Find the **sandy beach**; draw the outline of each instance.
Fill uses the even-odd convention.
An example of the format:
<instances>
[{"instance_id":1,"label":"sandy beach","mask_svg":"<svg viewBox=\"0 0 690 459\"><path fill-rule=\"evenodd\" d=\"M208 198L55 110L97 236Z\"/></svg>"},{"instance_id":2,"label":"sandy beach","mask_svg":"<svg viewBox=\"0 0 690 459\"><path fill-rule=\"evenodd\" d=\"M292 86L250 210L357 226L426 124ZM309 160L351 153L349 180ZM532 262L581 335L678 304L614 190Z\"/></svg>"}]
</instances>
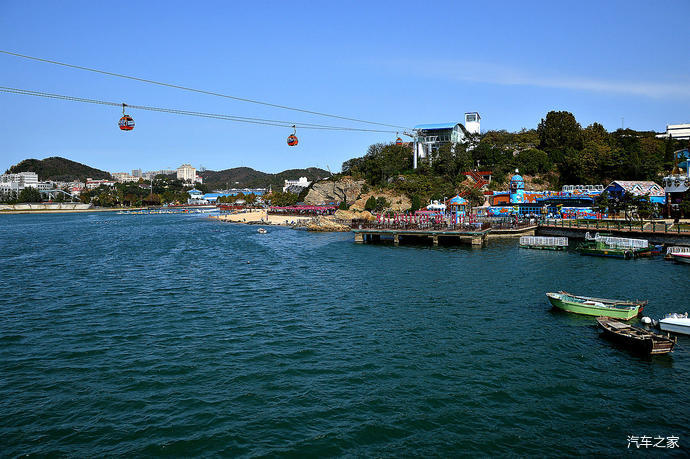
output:
<instances>
[{"instance_id":1,"label":"sandy beach","mask_svg":"<svg viewBox=\"0 0 690 459\"><path fill-rule=\"evenodd\" d=\"M234 213L235 214L226 214L218 216L212 216L210 217L224 222L245 223L250 223L270 225L275 225L290 226L293 224L302 222L306 223L312 220L313 216L297 216L275 215L268 215L267 211L263 210L254 210L254 211Z\"/></svg>"}]
</instances>

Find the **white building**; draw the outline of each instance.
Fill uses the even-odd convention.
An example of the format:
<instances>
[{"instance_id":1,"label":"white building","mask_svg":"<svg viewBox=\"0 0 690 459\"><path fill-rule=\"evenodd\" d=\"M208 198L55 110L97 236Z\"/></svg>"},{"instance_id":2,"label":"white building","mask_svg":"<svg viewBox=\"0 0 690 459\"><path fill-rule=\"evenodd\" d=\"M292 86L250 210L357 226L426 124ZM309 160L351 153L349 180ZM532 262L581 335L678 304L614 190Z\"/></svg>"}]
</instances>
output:
<instances>
[{"instance_id":1,"label":"white building","mask_svg":"<svg viewBox=\"0 0 690 459\"><path fill-rule=\"evenodd\" d=\"M6 192L13 191L18 193L27 187L32 187L38 189L39 187L38 175L34 172L19 172L21 173L9 174L4 174L0 176L0 191Z\"/></svg>"},{"instance_id":2,"label":"white building","mask_svg":"<svg viewBox=\"0 0 690 459\"><path fill-rule=\"evenodd\" d=\"M298 194L305 188L309 187L312 182L308 181L307 177L300 177L299 180L285 180L284 183L283 192L289 191L292 193Z\"/></svg>"},{"instance_id":3,"label":"white building","mask_svg":"<svg viewBox=\"0 0 690 459\"><path fill-rule=\"evenodd\" d=\"M685 123L687 124L667 125L665 133L655 135L658 138L666 138L672 135L673 139L690 140L690 123Z\"/></svg>"},{"instance_id":4,"label":"white building","mask_svg":"<svg viewBox=\"0 0 690 459\"><path fill-rule=\"evenodd\" d=\"M114 172L116 173L111 173L111 176L118 182L123 183L134 182L138 182L141 177L142 176L135 176L128 174L130 173L122 172Z\"/></svg>"},{"instance_id":5,"label":"white building","mask_svg":"<svg viewBox=\"0 0 690 459\"><path fill-rule=\"evenodd\" d=\"M107 186L112 187L114 186L116 182L111 180L95 180L91 178L87 178L86 181L85 187L88 189L93 189L97 188L101 186Z\"/></svg>"},{"instance_id":6,"label":"white building","mask_svg":"<svg viewBox=\"0 0 690 459\"><path fill-rule=\"evenodd\" d=\"M480 115L476 112L469 112L465 114L465 124L464 126L466 131L471 134L480 134Z\"/></svg>"},{"instance_id":7,"label":"white building","mask_svg":"<svg viewBox=\"0 0 690 459\"><path fill-rule=\"evenodd\" d=\"M423 158L428 158L444 144L466 143L470 140L468 135L480 133L480 115L476 112L469 112L465 114L465 125L458 123L423 124L415 126L414 130L413 155L413 168L417 169L418 159Z\"/></svg>"},{"instance_id":8,"label":"white building","mask_svg":"<svg viewBox=\"0 0 690 459\"><path fill-rule=\"evenodd\" d=\"M197 175L196 173L196 169L189 164L184 164L177 168L177 179L181 180L185 182L194 182Z\"/></svg>"}]
</instances>

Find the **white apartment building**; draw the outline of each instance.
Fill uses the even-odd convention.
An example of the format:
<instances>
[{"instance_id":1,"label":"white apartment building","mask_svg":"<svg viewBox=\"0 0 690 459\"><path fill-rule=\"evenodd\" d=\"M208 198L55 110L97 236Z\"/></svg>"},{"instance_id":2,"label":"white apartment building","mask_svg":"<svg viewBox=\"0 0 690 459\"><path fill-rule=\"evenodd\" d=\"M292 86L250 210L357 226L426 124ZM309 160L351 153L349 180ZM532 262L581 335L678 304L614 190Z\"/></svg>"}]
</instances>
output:
<instances>
[{"instance_id":1,"label":"white apartment building","mask_svg":"<svg viewBox=\"0 0 690 459\"><path fill-rule=\"evenodd\" d=\"M88 189L94 189L99 187L103 185L103 186L107 186L112 187L114 186L116 182L111 180L95 180L91 178L87 178L85 186Z\"/></svg>"},{"instance_id":2,"label":"white apartment building","mask_svg":"<svg viewBox=\"0 0 690 459\"><path fill-rule=\"evenodd\" d=\"M667 125L665 133L655 135L658 138L666 138L672 135L673 139L690 140L690 123L684 123L686 124Z\"/></svg>"},{"instance_id":3,"label":"white apartment building","mask_svg":"<svg viewBox=\"0 0 690 459\"><path fill-rule=\"evenodd\" d=\"M39 189L39 184L38 175L34 172L19 172L21 173L9 174L4 174L0 175L0 191L5 192L13 191L18 193L27 187L31 187Z\"/></svg>"},{"instance_id":4,"label":"white apartment building","mask_svg":"<svg viewBox=\"0 0 690 459\"><path fill-rule=\"evenodd\" d=\"M134 182L138 182L141 177L139 176L135 176L128 174L130 173L122 172L114 172L116 173L111 173L111 175L116 181L121 183Z\"/></svg>"},{"instance_id":5,"label":"white apartment building","mask_svg":"<svg viewBox=\"0 0 690 459\"><path fill-rule=\"evenodd\" d=\"M284 183L283 192L289 191L293 193L298 193L305 188L307 188L312 182L308 181L307 177L300 177L299 180L285 180Z\"/></svg>"},{"instance_id":6,"label":"white apartment building","mask_svg":"<svg viewBox=\"0 0 690 459\"><path fill-rule=\"evenodd\" d=\"M189 164L184 164L177 168L177 179L187 182L194 182L197 175L196 173L196 169Z\"/></svg>"}]
</instances>

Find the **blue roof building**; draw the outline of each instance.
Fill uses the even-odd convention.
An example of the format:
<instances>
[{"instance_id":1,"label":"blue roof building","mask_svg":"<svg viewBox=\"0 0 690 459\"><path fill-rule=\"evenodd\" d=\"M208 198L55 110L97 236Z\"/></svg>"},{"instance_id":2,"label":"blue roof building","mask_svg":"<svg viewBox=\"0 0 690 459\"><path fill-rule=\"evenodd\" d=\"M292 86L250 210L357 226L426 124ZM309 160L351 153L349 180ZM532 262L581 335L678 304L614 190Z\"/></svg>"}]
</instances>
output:
<instances>
[{"instance_id":1,"label":"blue roof building","mask_svg":"<svg viewBox=\"0 0 690 459\"><path fill-rule=\"evenodd\" d=\"M414 133L413 168L417 168L418 158L428 158L443 145L450 144L463 143L467 141L470 134L479 133L479 114L475 112L465 114L465 125L458 122L439 123L431 124L420 124L414 127Z\"/></svg>"}]
</instances>

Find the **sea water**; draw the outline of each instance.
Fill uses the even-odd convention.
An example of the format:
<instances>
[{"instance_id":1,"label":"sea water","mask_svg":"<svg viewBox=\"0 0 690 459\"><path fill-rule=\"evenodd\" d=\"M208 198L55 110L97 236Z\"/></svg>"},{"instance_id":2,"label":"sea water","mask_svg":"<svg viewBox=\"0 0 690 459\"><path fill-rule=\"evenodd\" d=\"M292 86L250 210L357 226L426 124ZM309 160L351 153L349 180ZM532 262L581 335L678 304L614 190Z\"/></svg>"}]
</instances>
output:
<instances>
[{"instance_id":1,"label":"sea water","mask_svg":"<svg viewBox=\"0 0 690 459\"><path fill-rule=\"evenodd\" d=\"M593 296L650 300L644 314L656 318L687 310L689 267L656 259L624 260L584 257L571 253L519 249L517 240L490 240L486 248L355 244L351 233L312 233L268 226L268 234L257 234L257 227L222 223L197 215L126 215L92 214L0 215L0 455L12 456L24 454L79 456L146 455L335 455L400 456L620 454L635 446L634 437L679 438L677 455L688 451L690 412L687 405L690 339L682 337L673 355L644 358L600 338L593 318L552 311L544 293L561 290Z\"/></svg>"}]
</instances>

